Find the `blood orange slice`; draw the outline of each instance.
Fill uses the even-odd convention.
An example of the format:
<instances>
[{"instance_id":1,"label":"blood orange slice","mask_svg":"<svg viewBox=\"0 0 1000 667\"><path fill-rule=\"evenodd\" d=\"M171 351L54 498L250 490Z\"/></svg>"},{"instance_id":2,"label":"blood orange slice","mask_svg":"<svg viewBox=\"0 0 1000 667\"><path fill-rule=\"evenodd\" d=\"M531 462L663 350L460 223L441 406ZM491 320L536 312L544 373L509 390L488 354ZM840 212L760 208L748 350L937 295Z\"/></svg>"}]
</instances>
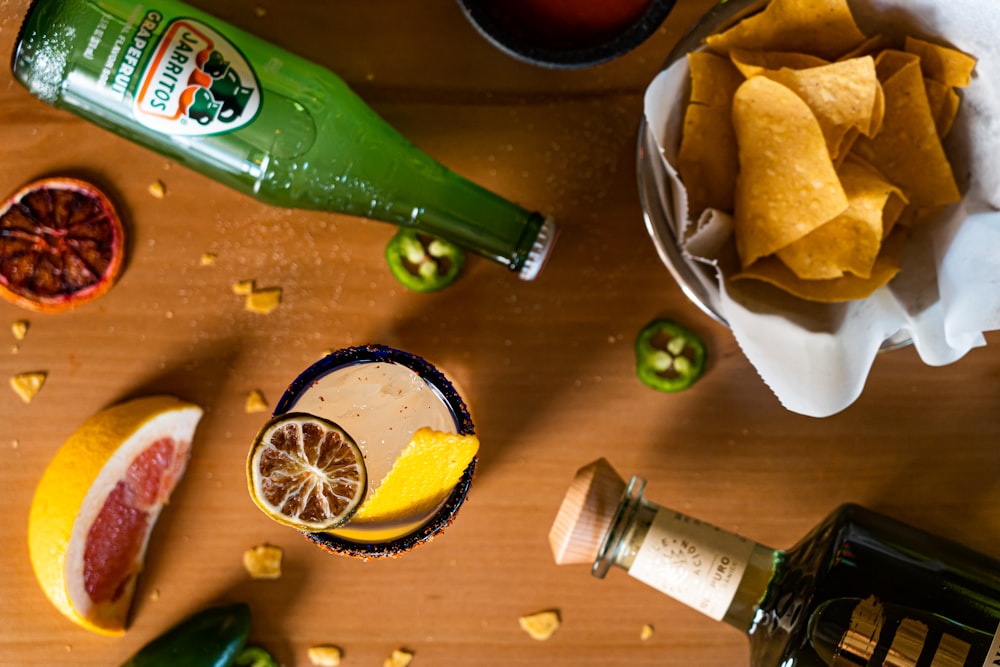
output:
<instances>
[{"instance_id":1,"label":"blood orange slice","mask_svg":"<svg viewBox=\"0 0 1000 667\"><path fill-rule=\"evenodd\" d=\"M121 273L124 256L124 231L120 219L108 198L94 186L79 180L68 178L47 178L26 185L5 201L0 208L0 295L18 305L31 310L47 312L60 312L93 300L107 292Z\"/></svg>"},{"instance_id":2,"label":"blood orange slice","mask_svg":"<svg viewBox=\"0 0 1000 667\"><path fill-rule=\"evenodd\" d=\"M101 634L118 635L124 632L139 572L143 565L147 543L160 511L183 474L190 451L190 443L203 411L197 406L165 395L137 399L116 405L91 417L62 445L46 469L36 490L29 517L29 551L34 571L46 595L62 613L81 626Z\"/></svg>"}]
</instances>

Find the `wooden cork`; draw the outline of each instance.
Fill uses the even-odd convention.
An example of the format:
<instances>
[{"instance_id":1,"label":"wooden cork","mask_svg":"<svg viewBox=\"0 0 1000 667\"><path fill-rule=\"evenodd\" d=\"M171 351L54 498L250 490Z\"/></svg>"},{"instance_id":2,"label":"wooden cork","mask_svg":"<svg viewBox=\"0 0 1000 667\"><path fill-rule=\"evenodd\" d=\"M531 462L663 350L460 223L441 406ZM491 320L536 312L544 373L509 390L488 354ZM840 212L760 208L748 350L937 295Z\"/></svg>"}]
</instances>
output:
<instances>
[{"instance_id":1,"label":"wooden cork","mask_svg":"<svg viewBox=\"0 0 1000 667\"><path fill-rule=\"evenodd\" d=\"M550 544L556 564L593 564L617 511L625 491L625 482L606 460L602 458L578 470L565 496L549 534Z\"/></svg>"}]
</instances>

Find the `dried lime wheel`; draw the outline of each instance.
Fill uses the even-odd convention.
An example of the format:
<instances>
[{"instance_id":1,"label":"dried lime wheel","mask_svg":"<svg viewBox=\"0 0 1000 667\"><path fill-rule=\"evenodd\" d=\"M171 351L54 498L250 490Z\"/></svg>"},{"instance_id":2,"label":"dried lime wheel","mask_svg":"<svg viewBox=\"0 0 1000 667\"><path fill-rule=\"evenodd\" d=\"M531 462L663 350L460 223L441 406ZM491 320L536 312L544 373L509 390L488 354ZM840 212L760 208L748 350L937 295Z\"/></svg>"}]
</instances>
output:
<instances>
[{"instance_id":1,"label":"dried lime wheel","mask_svg":"<svg viewBox=\"0 0 1000 667\"><path fill-rule=\"evenodd\" d=\"M277 522L303 531L316 532L334 528L349 519L365 496L367 489L367 474L361 450L352 438L336 424L328 420L304 413L287 413L271 419L260 431L255 439L247 461L248 488L253 501L264 513Z\"/></svg>"}]
</instances>

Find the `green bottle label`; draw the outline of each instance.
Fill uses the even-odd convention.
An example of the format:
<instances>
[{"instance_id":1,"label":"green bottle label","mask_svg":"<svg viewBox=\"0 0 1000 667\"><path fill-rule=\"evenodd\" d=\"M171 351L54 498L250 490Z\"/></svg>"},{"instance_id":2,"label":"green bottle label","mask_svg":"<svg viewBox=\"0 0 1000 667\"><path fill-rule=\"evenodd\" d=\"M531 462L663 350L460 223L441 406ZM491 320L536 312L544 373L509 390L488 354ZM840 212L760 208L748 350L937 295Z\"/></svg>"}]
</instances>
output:
<instances>
[{"instance_id":1,"label":"green bottle label","mask_svg":"<svg viewBox=\"0 0 1000 667\"><path fill-rule=\"evenodd\" d=\"M240 51L224 37L210 27L196 20L181 18L169 23L151 52L145 68L135 87L132 110L135 117L141 124L155 131L167 134L191 136L230 132L246 125L254 119L261 106L261 87L254 71ZM131 59L127 49L111 87L125 90L131 87L136 64L145 54L137 48ZM149 11L133 36L133 44L145 44L160 15L154 11Z\"/></svg>"}]
</instances>

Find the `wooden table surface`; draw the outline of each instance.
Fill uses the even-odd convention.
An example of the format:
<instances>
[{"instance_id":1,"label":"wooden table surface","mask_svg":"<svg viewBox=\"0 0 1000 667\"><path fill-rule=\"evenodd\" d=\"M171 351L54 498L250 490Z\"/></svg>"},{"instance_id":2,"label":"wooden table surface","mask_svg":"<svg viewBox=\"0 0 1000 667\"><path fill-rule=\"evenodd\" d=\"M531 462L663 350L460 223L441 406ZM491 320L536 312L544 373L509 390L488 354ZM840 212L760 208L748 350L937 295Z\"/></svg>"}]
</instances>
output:
<instances>
[{"instance_id":1,"label":"wooden table surface","mask_svg":"<svg viewBox=\"0 0 1000 667\"><path fill-rule=\"evenodd\" d=\"M658 258L644 228L633 165L643 91L680 35L713 1L681 0L657 34L639 49L613 63L583 71L548 71L520 63L495 50L474 31L453 1L198 1L209 12L330 67L415 144L465 176L533 209L554 214L563 230L551 261L537 280L526 283L492 262L472 257L460 282L437 294L409 293L390 277L381 254L395 228L374 221L269 208L29 96L3 67L0 89L0 191L7 192L42 174L79 174L103 184L121 205L131 237L127 269L110 294L73 312L45 316L0 303L0 366L4 375L46 369L49 381L30 405L8 390L0 392L0 459L8 479L1 497L0 665L115 665L187 613L213 602L243 600L253 606L253 641L269 648L284 665L307 665L307 647L328 642L344 648L344 666L380 665L395 647L415 651L414 665L658 665L732 667L749 662L745 638L616 571L600 582L585 567L554 566L546 536L567 484L578 467L604 455L625 475L644 475L650 498L776 547L790 547L838 503L855 501L1000 556L999 420L1000 340L944 368L926 367L911 347L878 357L861 399L836 416L818 420L785 411L741 353L730 333L689 303ZM480 472L456 523L437 540L399 560L362 563L328 555L258 512L245 491L244 455L264 416L243 411L246 394L258 388L272 404L297 373L328 349L369 342L385 342L428 357L449 370L465 388L482 442ZM122 398L169 392L205 406L188 471L153 533L129 632L117 640L95 636L69 623L44 598L29 565L25 526L35 484L57 448L89 415ZM706 376L690 391L670 396L646 389L634 377L632 343L642 325L661 314L680 320L705 338L711 356ZM241 566L243 550L266 541L285 549L283 576L275 581L252 581ZM248 313L229 287L242 278L284 289L284 303L269 316ZM530 639L518 626L519 615L558 608L563 626L546 643ZM28 0L4 0L0 28L0 53L9 53ZM7 330L18 318L31 321L28 336L18 344ZM167 197L154 199L146 188L161 179ZM215 266L199 265L205 252L217 253ZM639 640L643 624L655 626L653 638Z\"/></svg>"}]
</instances>

